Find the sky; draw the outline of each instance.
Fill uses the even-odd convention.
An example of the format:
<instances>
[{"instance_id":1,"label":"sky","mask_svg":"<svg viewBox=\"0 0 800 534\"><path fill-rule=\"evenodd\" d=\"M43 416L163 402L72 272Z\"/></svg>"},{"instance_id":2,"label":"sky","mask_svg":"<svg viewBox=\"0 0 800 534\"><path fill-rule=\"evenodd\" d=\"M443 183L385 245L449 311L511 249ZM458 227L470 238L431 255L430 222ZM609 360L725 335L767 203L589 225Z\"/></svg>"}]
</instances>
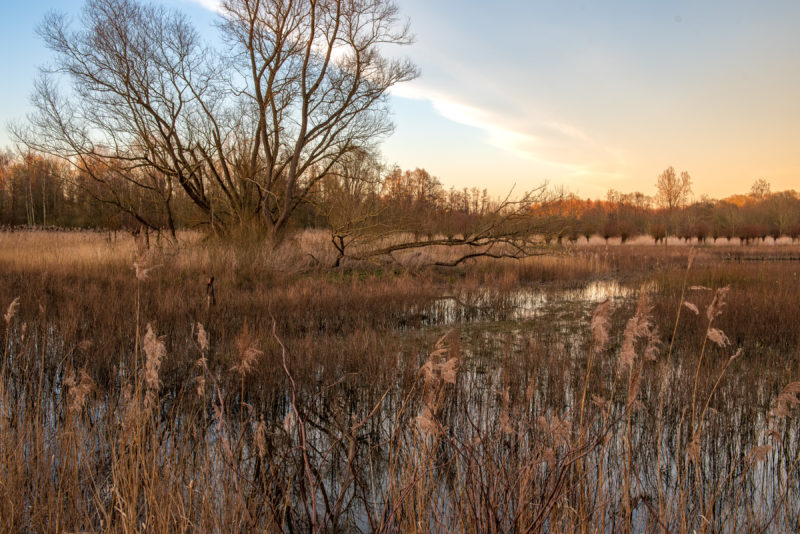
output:
<instances>
[{"instance_id":1,"label":"sky","mask_svg":"<svg viewBox=\"0 0 800 534\"><path fill-rule=\"evenodd\" d=\"M416 80L393 87L391 98L395 131L382 145L383 159L404 169L424 168L448 186L486 188L495 196L532 189L545 182L585 197L604 198L608 190L654 194L657 175L669 166L692 174L694 195L718 198L748 191L755 179L766 178L773 190L800 189L800 24L800 3L795 0L660 1L652 0L494 0L398 0L399 12L409 20L415 43L390 52L416 62L422 74ZM32 0L28 2L4 2L0 9L0 72L5 72L0 88L0 147L12 144L5 127L11 121L24 120L37 67L46 64L50 55L35 34L35 28L49 9L79 14L81 0ZM158 0L188 12L201 30L211 35L216 0Z\"/></svg>"}]
</instances>

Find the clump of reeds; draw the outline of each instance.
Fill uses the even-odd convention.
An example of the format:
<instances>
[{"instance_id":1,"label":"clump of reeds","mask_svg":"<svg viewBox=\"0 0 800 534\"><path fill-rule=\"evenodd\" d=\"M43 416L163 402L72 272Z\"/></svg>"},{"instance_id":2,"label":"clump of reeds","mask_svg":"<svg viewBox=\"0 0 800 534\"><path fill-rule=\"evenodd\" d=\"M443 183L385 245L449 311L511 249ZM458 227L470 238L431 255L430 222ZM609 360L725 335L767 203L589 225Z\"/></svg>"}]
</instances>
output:
<instances>
[{"instance_id":1,"label":"clump of reeds","mask_svg":"<svg viewBox=\"0 0 800 534\"><path fill-rule=\"evenodd\" d=\"M19 297L16 297L9 305L5 314L4 315L4 319L7 327L9 326L11 321L16 315L19 308Z\"/></svg>"},{"instance_id":2,"label":"clump of reeds","mask_svg":"<svg viewBox=\"0 0 800 534\"><path fill-rule=\"evenodd\" d=\"M459 357L455 355L445 360L444 356L450 353L450 348L445 346L446 339L451 335L452 330L444 335L437 341L433 350L426 361L420 369L419 374L424 379L423 402L422 409L416 420L417 425L425 436L432 437L439 434L441 427L437 420L444 397L446 384L455 385L457 374Z\"/></svg>"},{"instance_id":3,"label":"clump of reeds","mask_svg":"<svg viewBox=\"0 0 800 534\"><path fill-rule=\"evenodd\" d=\"M92 392L95 386L94 382L85 370L81 370L76 377L74 371L68 371L63 380L63 386L67 388L68 400L68 412L74 415L80 414L83 408L88 395Z\"/></svg>"},{"instance_id":4,"label":"clump of reeds","mask_svg":"<svg viewBox=\"0 0 800 534\"><path fill-rule=\"evenodd\" d=\"M144 409L148 412L152 411L155 407L158 399L159 384L159 372L162 362L166 355L166 348L164 342L164 338L156 335L152 327L151 323L147 323L143 346L146 357L144 372L145 395L144 400Z\"/></svg>"},{"instance_id":5,"label":"clump of reeds","mask_svg":"<svg viewBox=\"0 0 800 534\"><path fill-rule=\"evenodd\" d=\"M242 268L243 278L219 275L220 311L204 313L203 276L207 265L177 270L174 263L143 278L153 259L132 276L128 258L69 285L65 273L32 278L26 290L17 271L4 280L6 336L0 386L0 518L10 531L277 531L350 530L355 524L371 531L707 531L796 530L798 450L791 437L798 427L789 417L797 406L800 387L785 361L775 373L787 386L753 397L754 374L742 370L747 363L763 374L771 371L758 354L740 350L737 327L765 324L758 312L744 321L743 301L759 312L770 310L756 275L774 271L748 266L671 275L641 289L635 309L621 321L626 304L603 302L594 310L584 345L530 323L509 324L512 333L467 328L442 336L413 318L442 291L437 272L402 276L338 272L263 284L257 276L263 257ZM446 284L478 291L478 279L512 287L523 278L487 271ZM725 403L770 406L763 420L736 413L732 430ZM795 295L790 276L778 279L784 291L773 298L783 306ZM28 310L14 294L34 301L41 290L44 311ZM673 331L668 350L659 351L658 327ZM633 269L635 261L609 256L598 261ZM671 268L687 258L685 252L657 258ZM768 311L768 319L788 329L789 319ZM133 308L144 325L144 335L134 334ZM67 320L65 310L83 310L84 321ZM108 299L109 287L119 288L117 299Z\"/></svg>"}]
</instances>

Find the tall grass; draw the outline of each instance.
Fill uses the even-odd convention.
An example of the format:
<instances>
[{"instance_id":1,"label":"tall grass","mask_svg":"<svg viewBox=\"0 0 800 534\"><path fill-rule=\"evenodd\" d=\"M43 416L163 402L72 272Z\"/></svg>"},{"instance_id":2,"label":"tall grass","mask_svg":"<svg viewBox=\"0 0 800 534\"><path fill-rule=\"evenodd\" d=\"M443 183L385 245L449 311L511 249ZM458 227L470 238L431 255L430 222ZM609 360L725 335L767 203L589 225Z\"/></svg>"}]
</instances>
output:
<instances>
[{"instance_id":1,"label":"tall grass","mask_svg":"<svg viewBox=\"0 0 800 534\"><path fill-rule=\"evenodd\" d=\"M113 260L88 264L79 274L69 262L9 262L0 292L5 308L0 388L0 522L7 531L472 531L790 531L798 528L800 445L792 415L797 403L797 323L790 304L797 291L791 265L725 264L701 251L688 269L686 253L641 252L639 265L615 252L510 264L481 264L446 272L378 267L301 274L268 268L276 262L252 255L225 270L225 262L251 253L190 250L140 254L135 248L110 253ZM517 323L432 325L430 308L445 293L484 312L460 320L505 318L503 294L534 282L570 286L614 273L630 280L636 297L576 308L572 320L542 312ZM203 285L208 273L217 276L218 306L207 307ZM469 297L494 287L478 305ZM778 332L794 338L771 339Z\"/></svg>"}]
</instances>

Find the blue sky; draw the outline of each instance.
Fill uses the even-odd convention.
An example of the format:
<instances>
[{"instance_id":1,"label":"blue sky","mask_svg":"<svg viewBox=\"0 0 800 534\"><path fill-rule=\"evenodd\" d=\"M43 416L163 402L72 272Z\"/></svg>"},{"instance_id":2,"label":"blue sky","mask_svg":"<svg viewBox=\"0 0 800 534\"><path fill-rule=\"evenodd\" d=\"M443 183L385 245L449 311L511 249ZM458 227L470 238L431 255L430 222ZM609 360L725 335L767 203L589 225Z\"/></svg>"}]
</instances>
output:
<instances>
[{"instance_id":1,"label":"blue sky","mask_svg":"<svg viewBox=\"0 0 800 534\"><path fill-rule=\"evenodd\" d=\"M554 1L401 0L398 4L416 36L416 43L396 52L411 58L421 67L421 78L393 90L395 133L382 145L385 160L405 168L424 167L450 186L487 188L497 196L515 185L517 191L532 188L546 180L583 196L602 197L609 188L653 194L657 174L670 164L693 175L695 194L719 197L746 191L757 178L766 178L775 190L800 187L800 1L657 1L650 0ZM0 88L0 120L23 120L36 67L49 58L33 31L49 8L77 14L81 1L6 3L0 9L1 68L6 74ZM200 27L210 28L215 0L161 0L164 4L188 10ZM9 143L5 130L0 135L0 146Z\"/></svg>"}]
</instances>

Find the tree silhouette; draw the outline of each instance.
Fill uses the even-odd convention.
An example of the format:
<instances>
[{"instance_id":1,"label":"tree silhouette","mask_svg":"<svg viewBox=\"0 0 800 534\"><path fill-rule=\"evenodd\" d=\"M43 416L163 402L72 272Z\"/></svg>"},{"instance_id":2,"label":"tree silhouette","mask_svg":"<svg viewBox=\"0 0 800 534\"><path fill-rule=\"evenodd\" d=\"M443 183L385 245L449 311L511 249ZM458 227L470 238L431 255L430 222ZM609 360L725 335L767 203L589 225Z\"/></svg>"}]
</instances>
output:
<instances>
[{"instance_id":1,"label":"tree silhouette","mask_svg":"<svg viewBox=\"0 0 800 534\"><path fill-rule=\"evenodd\" d=\"M669 234L669 226L676 227L675 216L675 211L685 206L692 192L691 187L691 178L688 172L684 171L678 177L674 169L671 165L661 173L658 177L656 185L657 191L655 198L655 203L667 211L668 218L667 237ZM666 236L663 242L667 243Z\"/></svg>"},{"instance_id":2,"label":"tree silhouette","mask_svg":"<svg viewBox=\"0 0 800 534\"><path fill-rule=\"evenodd\" d=\"M70 29L65 15L48 15L38 32L55 55L55 69L44 73L35 87L35 111L26 127L15 128L16 137L36 150L56 155L83 169L99 184L110 186L116 177L141 190L159 190L167 204L175 186L181 189L205 217L206 224L222 228L260 229L279 240L297 208L306 202L317 184L350 153L370 148L393 128L388 115L388 91L394 84L414 78L418 73L410 62L385 58L387 46L411 43L408 27L400 23L396 6L389 0L286 2L279 0L225 0L219 29L228 46L224 53L205 46L184 14L134 0L87 0L77 32ZM153 224L133 204L120 201L117 205L146 224ZM65 94L57 88L60 78L69 82L72 90Z\"/></svg>"}]
</instances>

